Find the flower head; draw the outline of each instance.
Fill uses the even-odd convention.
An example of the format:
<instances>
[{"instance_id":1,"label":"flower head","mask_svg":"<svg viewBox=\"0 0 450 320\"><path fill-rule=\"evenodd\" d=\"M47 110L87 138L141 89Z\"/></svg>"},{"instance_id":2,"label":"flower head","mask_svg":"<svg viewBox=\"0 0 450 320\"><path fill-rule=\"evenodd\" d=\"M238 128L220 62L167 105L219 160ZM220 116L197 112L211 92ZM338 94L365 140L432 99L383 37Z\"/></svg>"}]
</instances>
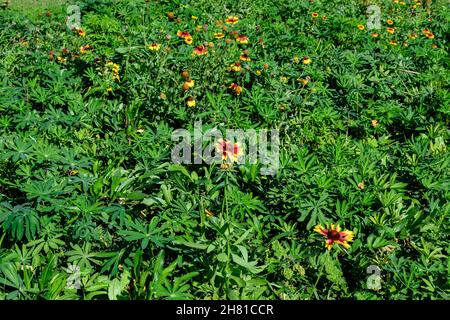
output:
<instances>
[{"instance_id":1,"label":"flower head","mask_svg":"<svg viewBox=\"0 0 450 320\"><path fill-rule=\"evenodd\" d=\"M237 42L241 44L248 44L249 40L249 38L247 36L243 35L239 36L236 39Z\"/></svg>"},{"instance_id":2,"label":"flower head","mask_svg":"<svg viewBox=\"0 0 450 320\"><path fill-rule=\"evenodd\" d=\"M376 32L372 32L371 35L373 37L377 37L380 35Z\"/></svg>"},{"instance_id":3,"label":"flower head","mask_svg":"<svg viewBox=\"0 0 450 320\"><path fill-rule=\"evenodd\" d=\"M243 61L247 62L252 60L251 59L247 54L246 54L241 54L240 56L240 60Z\"/></svg>"},{"instance_id":4,"label":"flower head","mask_svg":"<svg viewBox=\"0 0 450 320\"><path fill-rule=\"evenodd\" d=\"M188 32L178 30L177 33L177 35L181 38L185 39L186 38L192 38L191 34Z\"/></svg>"},{"instance_id":5,"label":"flower head","mask_svg":"<svg viewBox=\"0 0 450 320\"><path fill-rule=\"evenodd\" d=\"M149 50L153 51L157 51L160 50L161 45L156 43L151 43L153 44L148 45Z\"/></svg>"},{"instance_id":6,"label":"flower head","mask_svg":"<svg viewBox=\"0 0 450 320\"><path fill-rule=\"evenodd\" d=\"M393 25L394 24L393 20L389 19L387 21L388 26L389 25Z\"/></svg>"},{"instance_id":7,"label":"flower head","mask_svg":"<svg viewBox=\"0 0 450 320\"><path fill-rule=\"evenodd\" d=\"M216 151L220 153L222 156L222 160L226 161L237 162L238 158L242 154L242 150L239 143L236 143L232 144L232 142L227 140L219 139L217 143L216 144Z\"/></svg>"},{"instance_id":8,"label":"flower head","mask_svg":"<svg viewBox=\"0 0 450 320\"><path fill-rule=\"evenodd\" d=\"M88 43L88 45L81 46L80 49L80 53L83 54L87 52L88 50L92 49L92 45L91 47Z\"/></svg>"},{"instance_id":9,"label":"flower head","mask_svg":"<svg viewBox=\"0 0 450 320\"><path fill-rule=\"evenodd\" d=\"M229 87L229 89L233 90L236 95L240 95L241 91L242 93L243 88L237 84L236 83L232 83Z\"/></svg>"},{"instance_id":10,"label":"flower head","mask_svg":"<svg viewBox=\"0 0 450 320\"><path fill-rule=\"evenodd\" d=\"M361 31L365 29L365 26L360 24L360 25L357 26L360 31L361 29Z\"/></svg>"},{"instance_id":11,"label":"flower head","mask_svg":"<svg viewBox=\"0 0 450 320\"><path fill-rule=\"evenodd\" d=\"M194 80L190 79L188 80L186 80L183 84L183 90L186 91L190 89L191 88L193 88L195 83Z\"/></svg>"},{"instance_id":12,"label":"flower head","mask_svg":"<svg viewBox=\"0 0 450 320\"><path fill-rule=\"evenodd\" d=\"M395 33L395 29L390 27L386 29L387 32L391 34L394 34Z\"/></svg>"},{"instance_id":13,"label":"flower head","mask_svg":"<svg viewBox=\"0 0 450 320\"><path fill-rule=\"evenodd\" d=\"M327 224L325 228L320 224L314 228L314 231L326 237L325 246L329 251L335 243L344 247L348 249L351 246L347 243L353 241L354 233L348 230L341 231L341 228L337 225L331 224L331 227Z\"/></svg>"},{"instance_id":14,"label":"flower head","mask_svg":"<svg viewBox=\"0 0 450 320\"><path fill-rule=\"evenodd\" d=\"M221 32L218 32L214 34L214 35L216 39L220 39L225 37L225 34Z\"/></svg>"},{"instance_id":15,"label":"flower head","mask_svg":"<svg viewBox=\"0 0 450 320\"><path fill-rule=\"evenodd\" d=\"M208 50L204 45L200 45L200 46L195 47L193 51L194 54L199 55L203 55L207 54Z\"/></svg>"},{"instance_id":16,"label":"flower head","mask_svg":"<svg viewBox=\"0 0 450 320\"><path fill-rule=\"evenodd\" d=\"M191 96L187 98L186 102L187 106L191 107L195 107L196 106L196 102L194 98Z\"/></svg>"},{"instance_id":17,"label":"flower head","mask_svg":"<svg viewBox=\"0 0 450 320\"><path fill-rule=\"evenodd\" d=\"M310 58L306 56L305 56L302 61L302 62L304 65L308 65L312 63L312 62L311 58Z\"/></svg>"},{"instance_id":18,"label":"flower head","mask_svg":"<svg viewBox=\"0 0 450 320\"><path fill-rule=\"evenodd\" d=\"M311 14L312 18L318 18L319 14L316 12L314 12Z\"/></svg>"},{"instance_id":19,"label":"flower head","mask_svg":"<svg viewBox=\"0 0 450 320\"><path fill-rule=\"evenodd\" d=\"M230 16L225 20L226 24L236 24L239 20L240 19L236 16Z\"/></svg>"},{"instance_id":20,"label":"flower head","mask_svg":"<svg viewBox=\"0 0 450 320\"><path fill-rule=\"evenodd\" d=\"M78 33L78 35L83 37L86 36L86 32L81 28L74 28L73 30Z\"/></svg>"},{"instance_id":21,"label":"flower head","mask_svg":"<svg viewBox=\"0 0 450 320\"><path fill-rule=\"evenodd\" d=\"M242 69L241 64L238 62L234 62L236 63L231 64L228 69L228 71L235 72L240 72Z\"/></svg>"}]
</instances>

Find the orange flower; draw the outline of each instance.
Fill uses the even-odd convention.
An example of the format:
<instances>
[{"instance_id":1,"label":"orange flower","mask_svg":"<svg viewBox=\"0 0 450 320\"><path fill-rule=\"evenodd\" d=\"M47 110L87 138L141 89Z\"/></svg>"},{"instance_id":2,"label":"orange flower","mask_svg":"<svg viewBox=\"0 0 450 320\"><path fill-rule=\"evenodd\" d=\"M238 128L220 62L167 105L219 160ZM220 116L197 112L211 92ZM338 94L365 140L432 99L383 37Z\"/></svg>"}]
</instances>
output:
<instances>
[{"instance_id":1,"label":"orange flower","mask_svg":"<svg viewBox=\"0 0 450 320\"><path fill-rule=\"evenodd\" d=\"M425 29L421 32L424 32L422 33L426 35L432 32L428 29Z\"/></svg>"},{"instance_id":2,"label":"orange flower","mask_svg":"<svg viewBox=\"0 0 450 320\"><path fill-rule=\"evenodd\" d=\"M194 80L188 79L190 80L186 80L183 84L183 90L186 91L190 89L191 88L193 88L195 83Z\"/></svg>"},{"instance_id":3,"label":"orange flower","mask_svg":"<svg viewBox=\"0 0 450 320\"><path fill-rule=\"evenodd\" d=\"M243 61L247 61L245 62L251 61L250 57L246 54L241 54L240 56L240 60Z\"/></svg>"},{"instance_id":4,"label":"orange flower","mask_svg":"<svg viewBox=\"0 0 450 320\"><path fill-rule=\"evenodd\" d=\"M388 25L393 25L394 22L392 21L394 20L388 19L387 22Z\"/></svg>"},{"instance_id":5,"label":"orange flower","mask_svg":"<svg viewBox=\"0 0 450 320\"><path fill-rule=\"evenodd\" d=\"M76 28L74 29L78 34L78 35L83 37L86 36L86 32L81 28Z\"/></svg>"},{"instance_id":6,"label":"orange flower","mask_svg":"<svg viewBox=\"0 0 450 320\"><path fill-rule=\"evenodd\" d=\"M236 16L230 16L225 20L226 24L236 24L239 20L240 19Z\"/></svg>"},{"instance_id":7,"label":"orange flower","mask_svg":"<svg viewBox=\"0 0 450 320\"><path fill-rule=\"evenodd\" d=\"M372 121L371 119L371 124L374 128L378 126L379 124L378 120L374 119Z\"/></svg>"},{"instance_id":8,"label":"orange flower","mask_svg":"<svg viewBox=\"0 0 450 320\"><path fill-rule=\"evenodd\" d=\"M85 51L92 49L92 47L88 44L89 45L85 45L81 47L80 48L80 53L83 54L87 52Z\"/></svg>"},{"instance_id":9,"label":"orange flower","mask_svg":"<svg viewBox=\"0 0 450 320\"><path fill-rule=\"evenodd\" d=\"M314 12L311 14L312 18L316 18L320 15L316 12Z\"/></svg>"},{"instance_id":10,"label":"orange flower","mask_svg":"<svg viewBox=\"0 0 450 320\"><path fill-rule=\"evenodd\" d=\"M193 51L194 54L199 55L203 55L207 54L208 50L204 45L200 45L200 46L195 47Z\"/></svg>"},{"instance_id":11,"label":"orange flower","mask_svg":"<svg viewBox=\"0 0 450 320\"><path fill-rule=\"evenodd\" d=\"M192 38L192 37L189 32L186 32L178 30L177 33L177 35L181 38L185 39L188 38Z\"/></svg>"},{"instance_id":12,"label":"orange flower","mask_svg":"<svg viewBox=\"0 0 450 320\"><path fill-rule=\"evenodd\" d=\"M249 38L247 36L243 35L242 35L238 37L237 36L236 40L238 43L243 44L248 44Z\"/></svg>"},{"instance_id":13,"label":"orange flower","mask_svg":"<svg viewBox=\"0 0 450 320\"><path fill-rule=\"evenodd\" d=\"M392 40L388 43L392 45L397 45L397 42L393 40Z\"/></svg>"},{"instance_id":14,"label":"orange flower","mask_svg":"<svg viewBox=\"0 0 450 320\"><path fill-rule=\"evenodd\" d=\"M325 246L329 251L335 243L344 247L348 249L351 246L347 243L353 241L354 235L352 231L347 230L341 231L341 228L337 225L331 224L331 227L327 224L325 228L319 224L314 229L314 231L326 237Z\"/></svg>"},{"instance_id":15,"label":"orange flower","mask_svg":"<svg viewBox=\"0 0 450 320\"><path fill-rule=\"evenodd\" d=\"M193 38L191 37L185 37L184 40L186 44L192 44L193 42Z\"/></svg>"},{"instance_id":16,"label":"orange flower","mask_svg":"<svg viewBox=\"0 0 450 320\"><path fill-rule=\"evenodd\" d=\"M427 33L426 36L427 37L430 39L434 39L434 37L435 37L433 33L429 32L431 33Z\"/></svg>"},{"instance_id":17,"label":"orange flower","mask_svg":"<svg viewBox=\"0 0 450 320\"><path fill-rule=\"evenodd\" d=\"M322 16L322 20L325 21L327 20L327 16Z\"/></svg>"},{"instance_id":18,"label":"orange flower","mask_svg":"<svg viewBox=\"0 0 450 320\"><path fill-rule=\"evenodd\" d=\"M357 26L358 29L362 31L363 30L365 29L364 25L361 25L361 24Z\"/></svg>"},{"instance_id":19,"label":"orange flower","mask_svg":"<svg viewBox=\"0 0 450 320\"><path fill-rule=\"evenodd\" d=\"M379 34L376 32L372 32L371 35L373 37L379 37Z\"/></svg>"},{"instance_id":20,"label":"orange flower","mask_svg":"<svg viewBox=\"0 0 450 320\"><path fill-rule=\"evenodd\" d=\"M229 87L231 89L235 92L236 95L240 95L241 91L242 93L243 88L237 84L236 83L232 83Z\"/></svg>"},{"instance_id":21,"label":"orange flower","mask_svg":"<svg viewBox=\"0 0 450 320\"><path fill-rule=\"evenodd\" d=\"M388 29L387 27L387 32L391 34L394 34L395 33L395 29L390 27Z\"/></svg>"},{"instance_id":22,"label":"orange flower","mask_svg":"<svg viewBox=\"0 0 450 320\"><path fill-rule=\"evenodd\" d=\"M412 39L416 39L418 36L416 32L412 32L414 33L411 33L409 37Z\"/></svg>"}]
</instances>

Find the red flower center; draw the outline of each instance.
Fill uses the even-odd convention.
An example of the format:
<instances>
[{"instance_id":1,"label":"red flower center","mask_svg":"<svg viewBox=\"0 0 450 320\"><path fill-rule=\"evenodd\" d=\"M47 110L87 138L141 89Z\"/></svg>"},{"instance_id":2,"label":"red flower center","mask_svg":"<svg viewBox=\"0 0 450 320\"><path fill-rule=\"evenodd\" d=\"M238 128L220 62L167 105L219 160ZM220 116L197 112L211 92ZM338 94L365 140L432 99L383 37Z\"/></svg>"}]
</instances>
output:
<instances>
[{"instance_id":1,"label":"red flower center","mask_svg":"<svg viewBox=\"0 0 450 320\"><path fill-rule=\"evenodd\" d=\"M327 233L327 238L332 240L335 241L340 239L340 233L335 230L328 230Z\"/></svg>"}]
</instances>

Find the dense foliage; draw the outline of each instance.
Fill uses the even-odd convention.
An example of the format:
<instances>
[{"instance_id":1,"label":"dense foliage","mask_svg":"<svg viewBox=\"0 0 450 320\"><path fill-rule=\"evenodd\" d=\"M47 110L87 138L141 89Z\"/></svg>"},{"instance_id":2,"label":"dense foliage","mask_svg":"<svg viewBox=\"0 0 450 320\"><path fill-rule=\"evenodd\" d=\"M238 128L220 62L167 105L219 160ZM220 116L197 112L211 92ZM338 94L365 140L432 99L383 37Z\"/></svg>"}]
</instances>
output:
<instances>
[{"instance_id":1,"label":"dense foliage","mask_svg":"<svg viewBox=\"0 0 450 320\"><path fill-rule=\"evenodd\" d=\"M449 298L450 112L448 41L449 13L447 1L376 1L214 0L87 0L80 2L81 29L68 29L66 6L47 8L3 9L0 15L0 299L437 299ZM171 159L173 129L191 129L200 119L205 128L234 129L278 128L281 136L280 167L274 176L260 174L260 164L223 166L203 164L175 164ZM313 230L318 225L337 224L355 234L349 248L337 245L327 250L324 237ZM377 4L381 10L381 28L368 30L368 5ZM373 268L380 268L381 283L374 285ZM180 36L179 31L188 32L192 38Z\"/></svg>"}]
</instances>

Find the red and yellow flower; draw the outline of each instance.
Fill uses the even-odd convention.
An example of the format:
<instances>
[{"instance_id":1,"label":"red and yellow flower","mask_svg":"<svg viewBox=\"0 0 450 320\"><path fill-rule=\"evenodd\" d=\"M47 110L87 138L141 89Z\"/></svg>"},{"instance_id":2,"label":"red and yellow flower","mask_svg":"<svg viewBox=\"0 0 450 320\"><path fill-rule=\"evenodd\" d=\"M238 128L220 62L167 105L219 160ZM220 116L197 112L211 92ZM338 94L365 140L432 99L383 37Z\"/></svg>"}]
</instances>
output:
<instances>
[{"instance_id":1,"label":"red and yellow flower","mask_svg":"<svg viewBox=\"0 0 450 320\"><path fill-rule=\"evenodd\" d=\"M228 71L235 72L240 72L242 69L241 64L238 62L236 62L232 64L228 67Z\"/></svg>"},{"instance_id":2,"label":"red and yellow flower","mask_svg":"<svg viewBox=\"0 0 450 320\"><path fill-rule=\"evenodd\" d=\"M191 96L187 98L186 102L187 106L191 107L195 107L196 106L196 102L194 98Z\"/></svg>"},{"instance_id":3,"label":"red and yellow flower","mask_svg":"<svg viewBox=\"0 0 450 320\"><path fill-rule=\"evenodd\" d=\"M316 12L314 12L311 14L312 18L318 18L319 14Z\"/></svg>"},{"instance_id":4,"label":"red and yellow flower","mask_svg":"<svg viewBox=\"0 0 450 320\"><path fill-rule=\"evenodd\" d=\"M241 91L242 93L243 88L237 84L236 83L232 83L229 87L229 89L233 90L236 95L240 95Z\"/></svg>"},{"instance_id":5,"label":"red and yellow flower","mask_svg":"<svg viewBox=\"0 0 450 320\"><path fill-rule=\"evenodd\" d=\"M225 34L221 32L216 32L214 35L216 39L221 39L225 37Z\"/></svg>"},{"instance_id":6,"label":"red and yellow flower","mask_svg":"<svg viewBox=\"0 0 450 320\"><path fill-rule=\"evenodd\" d=\"M251 61L251 59L248 55L243 53L243 54L240 55L240 60L243 61L247 62Z\"/></svg>"},{"instance_id":7,"label":"red and yellow flower","mask_svg":"<svg viewBox=\"0 0 450 320\"><path fill-rule=\"evenodd\" d=\"M239 20L240 19L236 16L229 16L225 21L226 24L236 24Z\"/></svg>"},{"instance_id":8,"label":"red and yellow flower","mask_svg":"<svg viewBox=\"0 0 450 320\"><path fill-rule=\"evenodd\" d=\"M148 45L149 50L153 51L157 51L160 50L161 45L156 43L151 43L153 44Z\"/></svg>"},{"instance_id":9,"label":"red and yellow flower","mask_svg":"<svg viewBox=\"0 0 450 320\"><path fill-rule=\"evenodd\" d=\"M81 46L80 49L80 53L83 54L87 52L88 50L92 49L92 45L91 47L88 43L88 45Z\"/></svg>"},{"instance_id":10,"label":"red and yellow flower","mask_svg":"<svg viewBox=\"0 0 450 320\"><path fill-rule=\"evenodd\" d=\"M303 56L302 62L304 65L308 65L312 63L312 62L311 58L310 58L306 56L304 58Z\"/></svg>"},{"instance_id":11,"label":"red and yellow flower","mask_svg":"<svg viewBox=\"0 0 450 320\"><path fill-rule=\"evenodd\" d=\"M362 31L363 30L365 29L365 26L360 24L357 26L358 29Z\"/></svg>"},{"instance_id":12,"label":"red and yellow flower","mask_svg":"<svg viewBox=\"0 0 450 320\"><path fill-rule=\"evenodd\" d=\"M177 34L180 38L186 39L184 38L190 38L188 37L192 38L191 34L188 32L183 31L179 30L178 29Z\"/></svg>"},{"instance_id":13,"label":"red and yellow flower","mask_svg":"<svg viewBox=\"0 0 450 320\"><path fill-rule=\"evenodd\" d=\"M193 53L200 56L201 55L206 55L208 53L208 49L203 45L199 45L201 46L198 46L193 49Z\"/></svg>"},{"instance_id":14,"label":"red and yellow flower","mask_svg":"<svg viewBox=\"0 0 450 320\"><path fill-rule=\"evenodd\" d=\"M236 143L232 144L232 142L227 140L221 139L219 139L216 145L216 151L219 152L222 156L222 160L230 162L237 162L237 161L239 157L242 153L242 149L239 143Z\"/></svg>"},{"instance_id":15,"label":"red and yellow flower","mask_svg":"<svg viewBox=\"0 0 450 320\"><path fill-rule=\"evenodd\" d=\"M320 224L314 228L314 231L326 237L325 246L329 251L335 243L342 246L347 249L351 246L347 243L353 241L354 235L352 231L347 230L341 231L341 228L337 225L331 224L331 227L327 224L325 228Z\"/></svg>"},{"instance_id":16,"label":"red and yellow flower","mask_svg":"<svg viewBox=\"0 0 450 320\"><path fill-rule=\"evenodd\" d=\"M248 44L249 40L249 38L247 36L243 35L239 36L236 39L237 42L241 44Z\"/></svg>"},{"instance_id":17,"label":"red and yellow flower","mask_svg":"<svg viewBox=\"0 0 450 320\"><path fill-rule=\"evenodd\" d=\"M386 29L387 32L391 34L394 34L395 33L395 29L390 27Z\"/></svg>"},{"instance_id":18,"label":"red and yellow flower","mask_svg":"<svg viewBox=\"0 0 450 320\"><path fill-rule=\"evenodd\" d=\"M190 79L188 80L187 80L183 83L183 87L182 87L184 91L186 91L190 89L191 88L193 88L195 83L194 80Z\"/></svg>"}]
</instances>

